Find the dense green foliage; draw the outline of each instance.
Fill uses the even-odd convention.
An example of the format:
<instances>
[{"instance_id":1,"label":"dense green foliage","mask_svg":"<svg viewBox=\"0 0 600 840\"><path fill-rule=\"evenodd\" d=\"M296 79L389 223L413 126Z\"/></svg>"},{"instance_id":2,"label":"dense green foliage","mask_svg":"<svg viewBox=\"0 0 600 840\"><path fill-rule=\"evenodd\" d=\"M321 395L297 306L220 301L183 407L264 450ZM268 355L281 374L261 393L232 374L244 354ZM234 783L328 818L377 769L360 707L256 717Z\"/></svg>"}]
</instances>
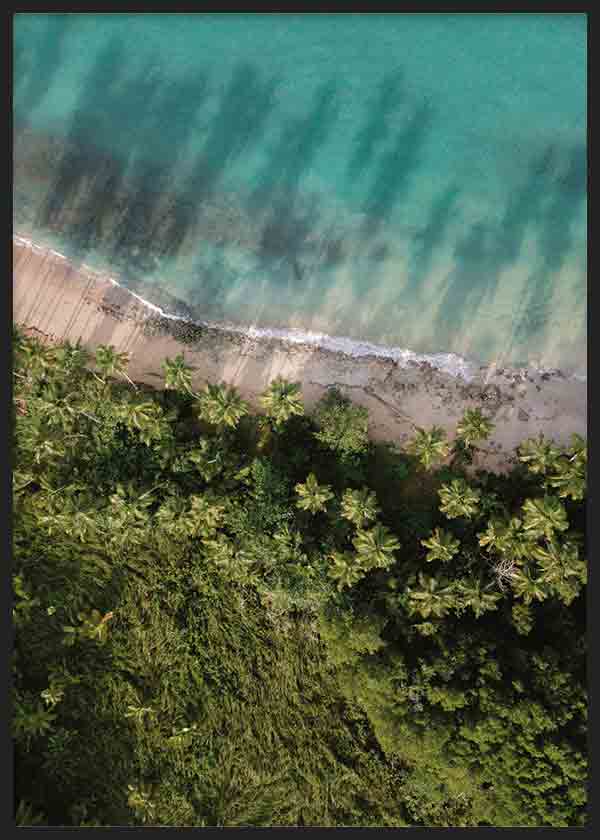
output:
<instances>
[{"instance_id":1,"label":"dense green foliage","mask_svg":"<svg viewBox=\"0 0 600 840\"><path fill-rule=\"evenodd\" d=\"M576 436L566 449L544 440L527 441L510 476L466 469L477 444L490 434L492 422L478 412L466 413L451 444L439 429L417 431L408 453L368 441L365 413L336 392L326 396L312 415L306 417L298 385L276 380L263 396L264 416L253 416L233 388L213 384L197 395L183 355L165 362L165 391L128 383L126 356L103 346L91 360L80 346L47 347L17 331L14 337L13 577L15 642L13 672L17 823L21 825L166 825L575 826L583 824L586 789L585 563L585 442Z\"/></svg>"}]
</instances>

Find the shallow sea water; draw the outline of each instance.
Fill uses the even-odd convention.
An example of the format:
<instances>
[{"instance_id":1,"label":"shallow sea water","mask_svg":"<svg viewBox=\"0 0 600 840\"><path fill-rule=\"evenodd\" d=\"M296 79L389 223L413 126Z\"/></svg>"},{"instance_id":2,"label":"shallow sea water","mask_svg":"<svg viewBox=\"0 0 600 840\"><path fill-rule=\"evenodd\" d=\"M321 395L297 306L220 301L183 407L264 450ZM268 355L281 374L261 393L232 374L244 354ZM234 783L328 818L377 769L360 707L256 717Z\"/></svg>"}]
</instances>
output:
<instances>
[{"instance_id":1,"label":"shallow sea water","mask_svg":"<svg viewBox=\"0 0 600 840\"><path fill-rule=\"evenodd\" d=\"M163 287L180 300L178 315L324 336L402 348L425 354L452 353L472 359L585 371L586 321L586 19L582 14L310 15L17 14L14 19L15 230L56 248L75 260L106 269L133 290L142 284L148 300Z\"/></svg>"}]
</instances>

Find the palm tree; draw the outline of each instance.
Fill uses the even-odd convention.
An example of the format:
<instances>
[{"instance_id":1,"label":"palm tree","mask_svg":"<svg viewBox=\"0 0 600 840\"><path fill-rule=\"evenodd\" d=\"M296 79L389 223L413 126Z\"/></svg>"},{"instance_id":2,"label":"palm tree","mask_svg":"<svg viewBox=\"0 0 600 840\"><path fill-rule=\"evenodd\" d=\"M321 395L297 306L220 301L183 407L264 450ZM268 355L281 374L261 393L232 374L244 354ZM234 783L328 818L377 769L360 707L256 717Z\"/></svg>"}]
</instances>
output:
<instances>
[{"instance_id":1,"label":"palm tree","mask_svg":"<svg viewBox=\"0 0 600 840\"><path fill-rule=\"evenodd\" d=\"M583 500L586 492L586 474L584 465L580 463L578 464L566 463L561 461L557 465L555 474L549 477L548 481L548 485L558 491L560 498L565 498L568 496L575 500Z\"/></svg>"},{"instance_id":2,"label":"palm tree","mask_svg":"<svg viewBox=\"0 0 600 840\"><path fill-rule=\"evenodd\" d=\"M566 453L571 459L580 458L587 462L587 442L582 436L577 433L573 433L571 436L571 444Z\"/></svg>"},{"instance_id":3,"label":"palm tree","mask_svg":"<svg viewBox=\"0 0 600 840\"><path fill-rule=\"evenodd\" d=\"M100 345L96 348L95 361L97 366L105 380L110 376L122 375L136 390L137 387L127 374L125 369L129 361L129 354L124 352L118 352L113 345Z\"/></svg>"},{"instance_id":4,"label":"palm tree","mask_svg":"<svg viewBox=\"0 0 600 840\"><path fill-rule=\"evenodd\" d=\"M488 522L486 531L477 535L480 546L504 555L513 557L517 560L522 560L530 555L532 542L530 537L522 531L522 519L512 516L509 520L494 518Z\"/></svg>"},{"instance_id":5,"label":"palm tree","mask_svg":"<svg viewBox=\"0 0 600 840\"><path fill-rule=\"evenodd\" d=\"M42 703L38 701L35 707L32 702L22 702L18 698L15 700L12 726L14 737L18 740L23 739L28 747L33 738L45 734L52 729L52 725L57 716L54 712L45 709Z\"/></svg>"},{"instance_id":6,"label":"palm tree","mask_svg":"<svg viewBox=\"0 0 600 840\"><path fill-rule=\"evenodd\" d=\"M28 378L38 378L43 376L56 361L56 351L54 347L47 346L38 341L32 340L25 336L19 335L16 340L15 344L17 367L22 367L26 372Z\"/></svg>"},{"instance_id":7,"label":"palm tree","mask_svg":"<svg viewBox=\"0 0 600 840\"><path fill-rule=\"evenodd\" d=\"M530 604L533 600L543 601L548 595L548 587L540 579L534 578L529 568L524 569L516 569L513 573L511 579L511 585L517 597L520 597L526 605Z\"/></svg>"},{"instance_id":8,"label":"palm tree","mask_svg":"<svg viewBox=\"0 0 600 840\"><path fill-rule=\"evenodd\" d=\"M585 561L580 559L578 546L571 540L561 544L552 539L541 546L537 545L532 549L532 554L536 561L541 573L538 579L541 583L546 584L558 590L571 579L585 584L587 577L587 565Z\"/></svg>"},{"instance_id":9,"label":"palm tree","mask_svg":"<svg viewBox=\"0 0 600 840\"><path fill-rule=\"evenodd\" d=\"M523 525L524 532L534 538L544 537L551 539L555 531L565 531L568 527L568 521L565 508L557 498L550 496L546 496L541 499L527 499L522 506L525 513Z\"/></svg>"},{"instance_id":10,"label":"palm tree","mask_svg":"<svg viewBox=\"0 0 600 840\"><path fill-rule=\"evenodd\" d=\"M51 386L45 390L43 395L35 400L35 407L44 418L50 427L57 427L62 429L66 433L73 430L75 417L76 412L68 404L66 399L61 399L56 388ZM30 399L30 406L32 402Z\"/></svg>"},{"instance_id":11,"label":"palm tree","mask_svg":"<svg viewBox=\"0 0 600 840\"><path fill-rule=\"evenodd\" d=\"M525 463L530 471L535 474L545 474L552 469L561 453L559 449L551 442L545 440L541 433L538 439L531 438L523 442L518 449L518 457L521 462Z\"/></svg>"},{"instance_id":12,"label":"palm tree","mask_svg":"<svg viewBox=\"0 0 600 840\"><path fill-rule=\"evenodd\" d=\"M308 557L302 550L302 537L299 532L291 529L289 525L286 523L273 534L273 539L276 545L279 556L286 561L301 562L308 562Z\"/></svg>"},{"instance_id":13,"label":"palm tree","mask_svg":"<svg viewBox=\"0 0 600 840\"><path fill-rule=\"evenodd\" d=\"M299 497L296 502L296 506L301 509L316 513L325 509L327 502L335 496L328 485L319 485L315 474L311 472L308 476L305 483L299 483L295 485L295 490Z\"/></svg>"},{"instance_id":14,"label":"palm tree","mask_svg":"<svg viewBox=\"0 0 600 840\"><path fill-rule=\"evenodd\" d=\"M201 439L195 448L187 454L187 458L192 465L196 468L206 482L210 482L214 478L222 472L224 460L224 451L220 441L213 439L209 440L205 439Z\"/></svg>"},{"instance_id":15,"label":"palm tree","mask_svg":"<svg viewBox=\"0 0 600 840\"><path fill-rule=\"evenodd\" d=\"M529 604L525 604L521 601L514 601L511 610L511 614L512 622L515 628L520 635L528 635L531 631L533 627L534 619L531 607Z\"/></svg>"},{"instance_id":16,"label":"palm tree","mask_svg":"<svg viewBox=\"0 0 600 840\"><path fill-rule=\"evenodd\" d=\"M238 424L240 419L248 413L248 406L239 395L235 387L228 387L220 385L207 384L204 392L200 395L198 408L200 416L207 422L220 428L226 427L235 428Z\"/></svg>"},{"instance_id":17,"label":"palm tree","mask_svg":"<svg viewBox=\"0 0 600 840\"><path fill-rule=\"evenodd\" d=\"M138 430L140 439L147 445L151 445L152 441L160 439L163 435L164 429L162 408L152 400L141 402L126 400L117 407L117 417L129 430Z\"/></svg>"},{"instance_id":18,"label":"palm tree","mask_svg":"<svg viewBox=\"0 0 600 840\"><path fill-rule=\"evenodd\" d=\"M98 526L95 517L88 511L78 510L68 516L64 528L64 533L77 539L82 542L90 541L97 532Z\"/></svg>"},{"instance_id":19,"label":"palm tree","mask_svg":"<svg viewBox=\"0 0 600 840\"><path fill-rule=\"evenodd\" d=\"M127 802L129 806L143 823L148 823L153 821L156 807L154 802L151 797L153 792L151 785L141 784L137 786L131 785L127 786L129 792Z\"/></svg>"},{"instance_id":20,"label":"palm tree","mask_svg":"<svg viewBox=\"0 0 600 840\"><path fill-rule=\"evenodd\" d=\"M141 494L132 486L126 488L119 484L115 493L111 495L109 499L110 505L106 510L104 529L107 539L112 547L124 548L128 545L138 545L142 544L148 531L149 521L149 514L148 509L153 503L152 494L160 485L156 486Z\"/></svg>"},{"instance_id":21,"label":"palm tree","mask_svg":"<svg viewBox=\"0 0 600 840\"><path fill-rule=\"evenodd\" d=\"M188 394L192 394L191 384L192 374L192 368L185 363L183 354L179 354L172 360L167 356L163 362L162 366L165 372L165 388L183 392Z\"/></svg>"},{"instance_id":22,"label":"palm tree","mask_svg":"<svg viewBox=\"0 0 600 840\"><path fill-rule=\"evenodd\" d=\"M79 341L74 345L67 341L55 350L55 357L61 367L61 371L68 376L72 375L83 370L90 360L90 354L88 350L84 348Z\"/></svg>"},{"instance_id":23,"label":"palm tree","mask_svg":"<svg viewBox=\"0 0 600 840\"><path fill-rule=\"evenodd\" d=\"M23 493L26 487L33 483L36 479L33 473L28 471L24 471L17 469L12 470L12 490L15 497L16 497Z\"/></svg>"},{"instance_id":24,"label":"palm tree","mask_svg":"<svg viewBox=\"0 0 600 840\"><path fill-rule=\"evenodd\" d=\"M470 518L476 513L481 494L479 490L474 489L469 486L464 479L454 479L449 485L445 483L439 491L440 501L441 499L440 509L449 518L456 518L461 517Z\"/></svg>"},{"instance_id":25,"label":"palm tree","mask_svg":"<svg viewBox=\"0 0 600 840\"><path fill-rule=\"evenodd\" d=\"M235 559L235 553L233 543L224 534L220 533L211 539L203 539L203 545L205 548L207 556L219 567L223 570L232 571Z\"/></svg>"},{"instance_id":26,"label":"palm tree","mask_svg":"<svg viewBox=\"0 0 600 840\"><path fill-rule=\"evenodd\" d=\"M393 552L399 549L401 545L399 541L386 526L378 524L369 531L359 530L353 540L354 545L359 556L361 564L365 569L375 568L386 568L394 562Z\"/></svg>"},{"instance_id":27,"label":"palm tree","mask_svg":"<svg viewBox=\"0 0 600 840\"><path fill-rule=\"evenodd\" d=\"M46 438L38 441L33 453L33 457L36 464L40 465L44 462L52 461L62 458L65 454L66 450L63 444L59 441Z\"/></svg>"},{"instance_id":28,"label":"palm tree","mask_svg":"<svg viewBox=\"0 0 600 840\"><path fill-rule=\"evenodd\" d=\"M454 591L445 580L418 574L419 589L414 589L407 587L406 592L408 600L408 609L411 614L417 614L426 619L430 617L443 618L455 604Z\"/></svg>"},{"instance_id":29,"label":"palm tree","mask_svg":"<svg viewBox=\"0 0 600 840\"><path fill-rule=\"evenodd\" d=\"M190 500L190 508L188 516L190 523L190 532L192 535L199 534L204 537L209 537L213 536L221 522L225 508L223 504L217 504L205 495L193 495Z\"/></svg>"},{"instance_id":30,"label":"palm tree","mask_svg":"<svg viewBox=\"0 0 600 840\"><path fill-rule=\"evenodd\" d=\"M484 584L482 577L472 577L460 581L457 588L460 595L460 602L462 606L471 608L476 618L479 618L484 612L497 609L497 602L502 597L500 592L494 591L490 591L490 584Z\"/></svg>"},{"instance_id":31,"label":"palm tree","mask_svg":"<svg viewBox=\"0 0 600 840\"><path fill-rule=\"evenodd\" d=\"M562 581L565 577L562 553L557 543L553 540L549 540L542 546L537 546L533 549L532 553L542 573L539 578L539 580L551 586Z\"/></svg>"},{"instance_id":32,"label":"palm tree","mask_svg":"<svg viewBox=\"0 0 600 840\"><path fill-rule=\"evenodd\" d=\"M156 522L162 530L172 536L183 536L186 530L182 518L186 512L186 505L183 499L179 496L169 496L159 507L154 516Z\"/></svg>"},{"instance_id":33,"label":"palm tree","mask_svg":"<svg viewBox=\"0 0 600 840\"><path fill-rule=\"evenodd\" d=\"M377 504L376 494L367 488L357 490L353 490L347 489L343 495L341 505L341 515L360 528L370 521L375 519L380 510Z\"/></svg>"},{"instance_id":34,"label":"palm tree","mask_svg":"<svg viewBox=\"0 0 600 840\"><path fill-rule=\"evenodd\" d=\"M458 551L460 544L459 540L453 537L452 534L438 527L434 531L430 537L425 540L421 540L421 544L428 549L426 557L427 562L431 562L438 559L442 562L448 562L455 556Z\"/></svg>"},{"instance_id":35,"label":"palm tree","mask_svg":"<svg viewBox=\"0 0 600 840\"><path fill-rule=\"evenodd\" d=\"M131 704L127 706L127 710L124 714L125 718L133 719L136 724L141 725L146 717L152 716L156 713L153 708L149 706L135 705Z\"/></svg>"},{"instance_id":36,"label":"palm tree","mask_svg":"<svg viewBox=\"0 0 600 840\"><path fill-rule=\"evenodd\" d=\"M96 608L89 611L84 611L78 612L77 617L81 623L79 628L68 627L64 629L83 637L98 641L100 644L104 644L108 635L108 623L114 616L114 612L108 612L103 615Z\"/></svg>"},{"instance_id":37,"label":"palm tree","mask_svg":"<svg viewBox=\"0 0 600 840\"><path fill-rule=\"evenodd\" d=\"M337 587L338 591L352 586L365 576L365 571L360 562L360 558L349 552L339 552L335 551L330 556L332 564L328 570L327 575L337 582Z\"/></svg>"},{"instance_id":38,"label":"palm tree","mask_svg":"<svg viewBox=\"0 0 600 840\"><path fill-rule=\"evenodd\" d=\"M457 436L463 441L466 446L471 446L477 441L482 440L486 440L492 432L494 425L489 419L485 418L480 409L467 409L462 419L457 427Z\"/></svg>"},{"instance_id":39,"label":"palm tree","mask_svg":"<svg viewBox=\"0 0 600 840\"><path fill-rule=\"evenodd\" d=\"M430 637L436 634L440 630L441 621L438 619L433 622L426 621L413 624L414 629L421 635L426 637ZM415 710L422 710L423 708L422 703L418 702L415 705Z\"/></svg>"},{"instance_id":40,"label":"palm tree","mask_svg":"<svg viewBox=\"0 0 600 840\"><path fill-rule=\"evenodd\" d=\"M291 416L296 415L300 416L304 414L304 408L301 396L301 388L299 383L293 383L279 377L270 383L268 388L261 397L261 403L265 410L268 417L276 428L280 428Z\"/></svg>"},{"instance_id":41,"label":"palm tree","mask_svg":"<svg viewBox=\"0 0 600 840\"><path fill-rule=\"evenodd\" d=\"M429 431L418 428L415 436L408 446L408 451L417 456L425 468L429 470L435 461L440 460L447 456L450 452L450 448L446 438L446 432L440 427L435 426Z\"/></svg>"},{"instance_id":42,"label":"palm tree","mask_svg":"<svg viewBox=\"0 0 600 840\"><path fill-rule=\"evenodd\" d=\"M565 499L568 495L575 500L581 500L585 497L586 485L587 447L583 451L569 452L555 462L553 469L554 473L547 477L547 485L557 490L560 497Z\"/></svg>"}]
</instances>

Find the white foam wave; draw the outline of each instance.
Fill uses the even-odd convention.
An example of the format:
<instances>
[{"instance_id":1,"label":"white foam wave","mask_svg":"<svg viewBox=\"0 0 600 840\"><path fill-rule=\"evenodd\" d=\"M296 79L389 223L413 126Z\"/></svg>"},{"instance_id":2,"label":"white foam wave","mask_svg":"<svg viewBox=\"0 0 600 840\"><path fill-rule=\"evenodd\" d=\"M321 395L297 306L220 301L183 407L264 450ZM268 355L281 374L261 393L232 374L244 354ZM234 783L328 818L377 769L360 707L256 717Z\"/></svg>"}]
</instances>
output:
<instances>
[{"instance_id":1,"label":"white foam wave","mask_svg":"<svg viewBox=\"0 0 600 840\"><path fill-rule=\"evenodd\" d=\"M368 356L393 360L402 367L412 363L426 363L453 376L459 376L467 380L471 380L479 369L479 365L453 353L420 354L405 348L377 344L366 341L360 341L346 337L340 337L292 328L283 329L279 328L242 327L237 325L227 325L227 329L258 339L275 339L294 344L311 346L357 358Z\"/></svg>"},{"instance_id":2,"label":"white foam wave","mask_svg":"<svg viewBox=\"0 0 600 840\"><path fill-rule=\"evenodd\" d=\"M164 319L185 322L189 324L224 332L232 332L257 340L277 340L290 344L313 347L355 358L373 357L394 360L401 368L413 364L424 363L447 374L471 382L480 371L487 368L490 373L493 365L485 366L451 352L430 354L418 353L408 349L395 346L379 345L374 343L293 328L274 328L241 325L233 323L198 320L170 313L124 286L114 278L83 264L81 269L125 290L130 295L142 303L144 307ZM27 238L14 234L13 241L31 248L38 252L49 251L59 258L67 260L66 256L54 250L41 248ZM587 382L587 375L582 373L573 373L573 377L582 382ZM541 373L546 372L540 368L535 371Z\"/></svg>"}]
</instances>

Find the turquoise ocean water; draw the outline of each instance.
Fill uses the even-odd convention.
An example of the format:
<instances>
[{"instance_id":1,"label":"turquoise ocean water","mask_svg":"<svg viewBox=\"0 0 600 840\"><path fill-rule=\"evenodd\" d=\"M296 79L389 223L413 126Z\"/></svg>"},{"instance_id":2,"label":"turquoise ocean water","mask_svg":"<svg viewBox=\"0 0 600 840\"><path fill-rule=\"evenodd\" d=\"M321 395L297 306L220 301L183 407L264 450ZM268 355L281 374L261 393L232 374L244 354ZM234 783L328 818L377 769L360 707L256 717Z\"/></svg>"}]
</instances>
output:
<instances>
[{"instance_id":1,"label":"turquoise ocean water","mask_svg":"<svg viewBox=\"0 0 600 840\"><path fill-rule=\"evenodd\" d=\"M556 367L585 373L586 317L586 20L584 15L490 14L307 15L19 14L14 17L15 231L52 245L74 259L110 270L120 281L158 303L163 289L178 298L177 311L194 318L330 335L433 354L451 352L475 360Z\"/></svg>"}]
</instances>

